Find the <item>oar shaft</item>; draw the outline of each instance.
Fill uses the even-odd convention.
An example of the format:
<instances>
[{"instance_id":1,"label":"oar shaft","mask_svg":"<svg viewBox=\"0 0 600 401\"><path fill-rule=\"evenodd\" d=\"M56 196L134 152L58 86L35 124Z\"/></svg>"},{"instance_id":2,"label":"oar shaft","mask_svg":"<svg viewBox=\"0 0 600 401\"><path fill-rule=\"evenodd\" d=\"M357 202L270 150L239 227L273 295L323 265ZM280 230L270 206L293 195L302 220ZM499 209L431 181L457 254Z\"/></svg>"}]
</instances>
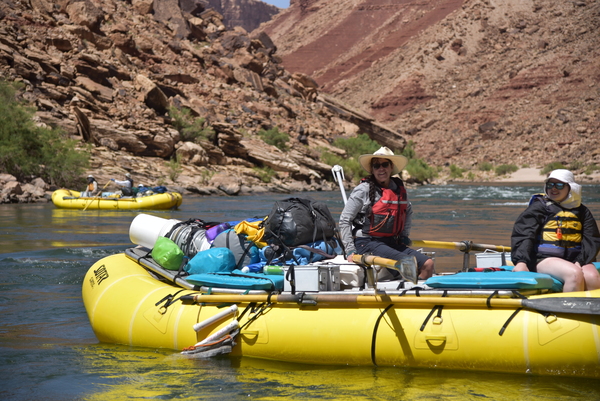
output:
<instances>
[{"instance_id":1,"label":"oar shaft","mask_svg":"<svg viewBox=\"0 0 600 401\"><path fill-rule=\"evenodd\" d=\"M500 252L510 252L511 248L506 246L498 245L469 243L461 242L448 242L440 241L418 240L412 240L412 246L415 247L433 248L442 249L455 249L461 251L472 250L479 251L492 250Z\"/></svg>"},{"instance_id":2,"label":"oar shaft","mask_svg":"<svg viewBox=\"0 0 600 401\"><path fill-rule=\"evenodd\" d=\"M344 303L373 305L386 304L403 304L427 306L440 305L445 305L479 307L486 307L490 306L500 308L517 308L522 306L521 299L507 299L497 298L491 299L488 304L487 298L460 298L444 297L390 296L380 294L368 295L342 294L305 294L293 294L265 295L205 295L201 294L193 295L194 302L199 303L232 303L269 302L273 304L310 302L319 303Z\"/></svg>"},{"instance_id":3,"label":"oar shaft","mask_svg":"<svg viewBox=\"0 0 600 401\"><path fill-rule=\"evenodd\" d=\"M247 303L254 302L258 303L269 302L273 304L289 303L310 305L323 304L336 304L365 305L375 307L392 304L400 306L405 305L431 307L438 305L469 308L483 308L512 309L523 308L543 312L570 314L600 315L600 299L591 297L586 298L578 297L559 297L526 299L506 298L441 297L421 296L406 296L378 294L370 295L340 294L312 294L305 293L301 294L245 295L205 295L201 294L191 295L187 298L197 303Z\"/></svg>"}]
</instances>

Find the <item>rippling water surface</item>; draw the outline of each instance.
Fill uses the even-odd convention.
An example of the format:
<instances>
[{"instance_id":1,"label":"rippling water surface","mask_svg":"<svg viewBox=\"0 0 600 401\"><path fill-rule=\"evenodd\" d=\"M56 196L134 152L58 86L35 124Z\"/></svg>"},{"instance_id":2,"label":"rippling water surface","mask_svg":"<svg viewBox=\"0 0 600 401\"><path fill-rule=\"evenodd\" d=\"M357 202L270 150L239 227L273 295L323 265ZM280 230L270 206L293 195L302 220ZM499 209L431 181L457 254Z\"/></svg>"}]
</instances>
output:
<instances>
[{"instance_id":1,"label":"rippling water surface","mask_svg":"<svg viewBox=\"0 0 600 401\"><path fill-rule=\"evenodd\" d=\"M278 363L225 357L207 360L188 360L173 351L100 344L91 329L81 299L81 282L86 271L98 259L119 252L132 245L128 233L130 223L139 211L88 211L56 209L52 204L37 205L0 205L0 398L12 400L199 399L359 399L380 400L403 399L438 400L444 399L469 400L547 399L554 400L600 400L600 380L501 374L496 373L369 367L335 367ZM539 191L539 186L521 185L505 186L481 185L432 186L409 188L409 197L415 210L412 239L458 242L468 240L477 243L508 245L512 223L526 206L531 194ZM257 196L229 197L186 197L179 211L148 212L162 218L185 220L194 217L209 221L230 221L268 214L274 201L283 199L291 195L270 194ZM462 263L462 255L450 250L436 250L436 270L458 270ZM308 196L327 202L336 219L343 207L340 191L328 193L302 193L295 196ZM600 186L584 186L584 202L596 217L600 218Z\"/></svg>"}]
</instances>

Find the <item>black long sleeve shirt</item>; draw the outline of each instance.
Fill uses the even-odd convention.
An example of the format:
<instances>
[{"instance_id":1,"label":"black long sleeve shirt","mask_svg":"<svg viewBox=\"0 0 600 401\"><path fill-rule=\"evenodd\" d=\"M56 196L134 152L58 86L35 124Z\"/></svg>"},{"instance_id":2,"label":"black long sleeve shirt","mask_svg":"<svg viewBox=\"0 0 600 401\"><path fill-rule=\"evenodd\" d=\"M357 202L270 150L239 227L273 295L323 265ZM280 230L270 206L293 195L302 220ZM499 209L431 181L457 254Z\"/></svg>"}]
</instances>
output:
<instances>
[{"instance_id":1,"label":"black long sleeve shirt","mask_svg":"<svg viewBox=\"0 0 600 401\"><path fill-rule=\"evenodd\" d=\"M525 262L530 271L536 271L536 267L538 256L537 249L539 236L548 216L548 211L542 202L536 201L531 203L525 211L519 216L514 225L511 237L511 257L512 261L515 265L520 262ZM589 209L582 204L579 206L582 225L582 235L581 252L574 261L583 266L594 261L600 249L600 234L597 223Z\"/></svg>"}]
</instances>

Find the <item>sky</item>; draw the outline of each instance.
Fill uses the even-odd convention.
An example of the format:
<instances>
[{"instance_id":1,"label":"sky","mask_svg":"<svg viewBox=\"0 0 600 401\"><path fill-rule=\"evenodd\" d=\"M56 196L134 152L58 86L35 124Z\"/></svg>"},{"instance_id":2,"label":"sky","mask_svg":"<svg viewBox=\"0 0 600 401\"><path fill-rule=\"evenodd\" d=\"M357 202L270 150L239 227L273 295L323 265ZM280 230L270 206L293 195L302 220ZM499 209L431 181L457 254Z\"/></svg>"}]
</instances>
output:
<instances>
[{"instance_id":1,"label":"sky","mask_svg":"<svg viewBox=\"0 0 600 401\"><path fill-rule=\"evenodd\" d=\"M288 8L289 6L290 0L261 0L264 2L275 6L281 8Z\"/></svg>"}]
</instances>

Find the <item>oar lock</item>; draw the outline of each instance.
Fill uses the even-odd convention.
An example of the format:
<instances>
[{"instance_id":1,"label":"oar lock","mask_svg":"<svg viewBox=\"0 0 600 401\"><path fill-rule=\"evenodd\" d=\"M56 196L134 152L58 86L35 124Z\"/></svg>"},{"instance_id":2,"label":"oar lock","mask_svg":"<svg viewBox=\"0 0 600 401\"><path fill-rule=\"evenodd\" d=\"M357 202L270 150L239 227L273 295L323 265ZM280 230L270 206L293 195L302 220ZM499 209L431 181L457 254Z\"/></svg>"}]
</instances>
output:
<instances>
[{"instance_id":1,"label":"oar lock","mask_svg":"<svg viewBox=\"0 0 600 401\"><path fill-rule=\"evenodd\" d=\"M465 247L461 250L465 253L469 253L472 249L472 245L473 243L474 242L465 240L466 241L461 241L462 245L463 243Z\"/></svg>"}]
</instances>

